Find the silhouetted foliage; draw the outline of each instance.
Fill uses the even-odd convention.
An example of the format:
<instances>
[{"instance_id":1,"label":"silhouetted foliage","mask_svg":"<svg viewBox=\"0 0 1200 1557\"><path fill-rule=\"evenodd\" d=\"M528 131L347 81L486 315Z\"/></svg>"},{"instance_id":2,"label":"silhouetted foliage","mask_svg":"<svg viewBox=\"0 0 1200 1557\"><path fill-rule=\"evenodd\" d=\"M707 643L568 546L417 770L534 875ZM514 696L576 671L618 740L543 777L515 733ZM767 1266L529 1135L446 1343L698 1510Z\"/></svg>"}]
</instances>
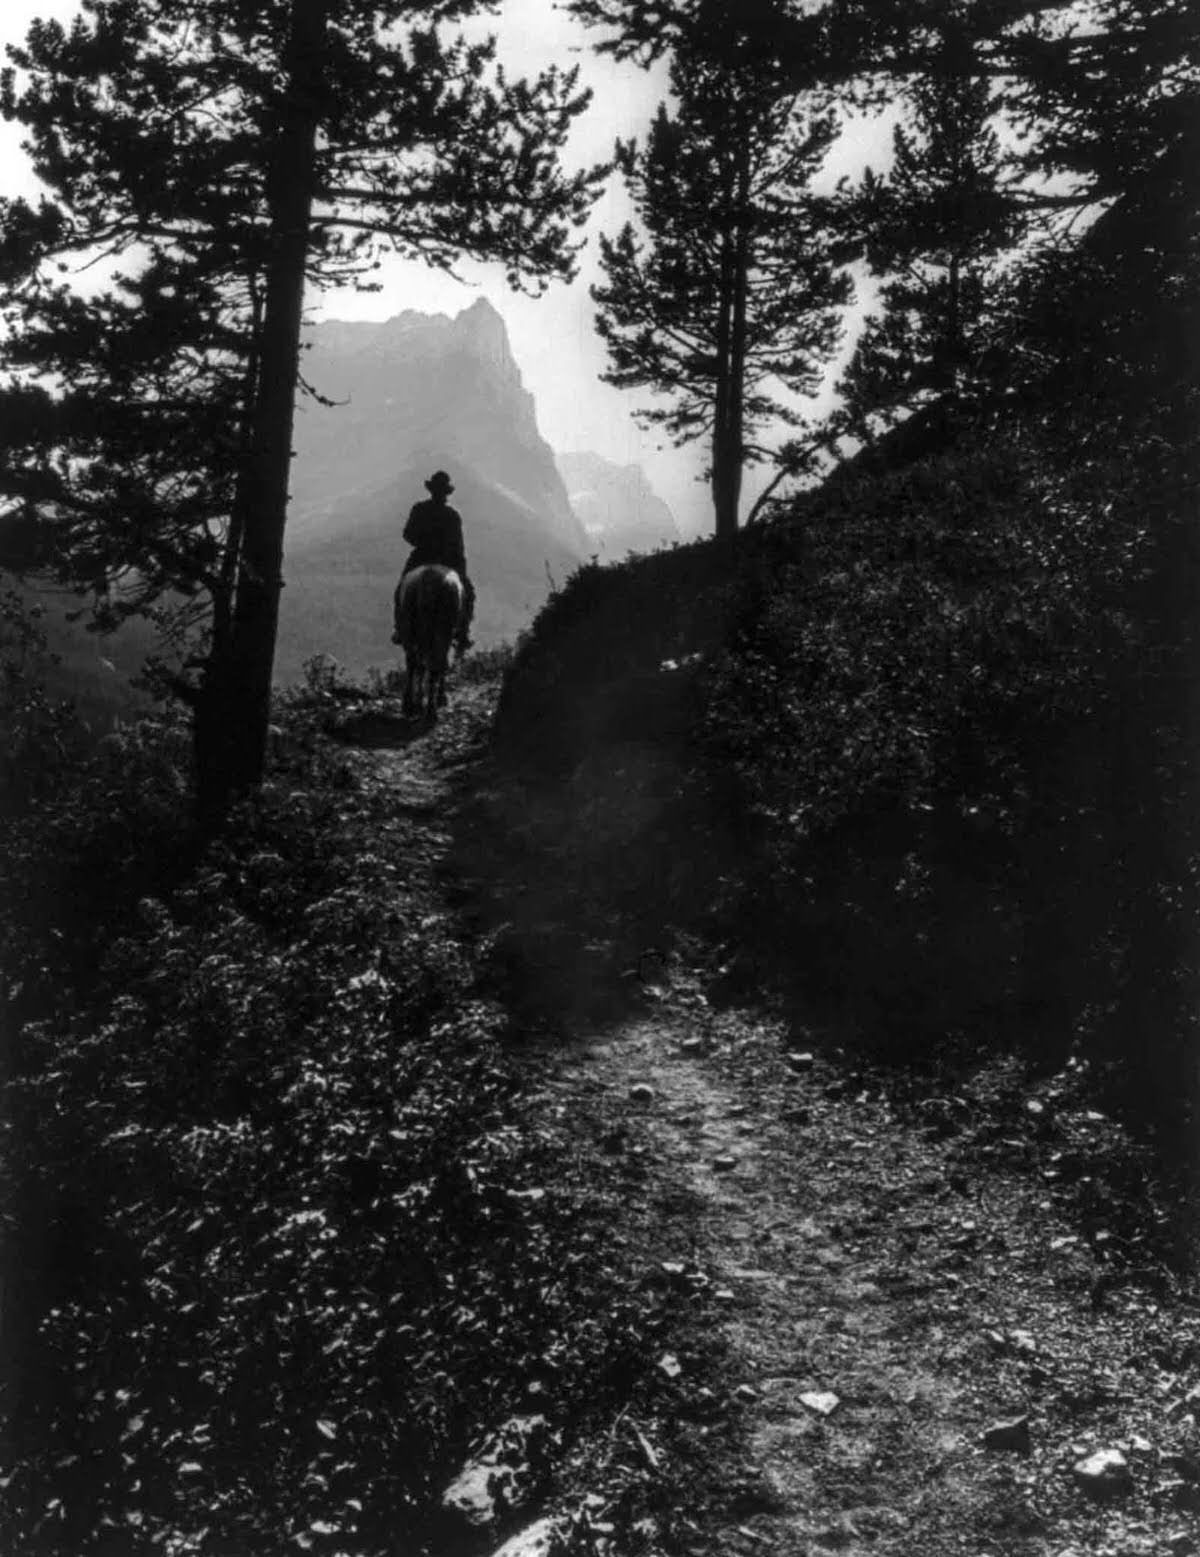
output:
<instances>
[{"instance_id":1,"label":"silhouetted foliage","mask_svg":"<svg viewBox=\"0 0 1200 1557\"><path fill-rule=\"evenodd\" d=\"M947 1031L1002 1031L1055 1064L1075 1042L1093 1060L1116 1064L1125 1104L1187 1126L1194 1035L1187 992L1195 979L1195 783L1189 741L1195 638L1180 605L1200 576L1186 519L1187 461L1150 472L1116 441L1085 443L1059 416L1056 430L981 425L955 449L888 475L851 475L795 502L786 521L745 535L733 555L702 546L578 576L537 623L510 671L497 734L524 783L564 785L564 816L593 805L585 835L544 842L559 872L637 917L725 943L857 1024L864 1036L918 1051Z\"/></svg>"},{"instance_id":2,"label":"silhouetted foliage","mask_svg":"<svg viewBox=\"0 0 1200 1557\"><path fill-rule=\"evenodd\" d=\"M630 143L619 148L619 165L633 194L639 229L628 223L615 238L600 238L605 282L591 293L600 307L596 324L613 364L604 377L621 388L646 387L671 404L638 413L646 424L663 426L676 445L703 439L710 451L710 476L718 536L730 536L738 526L743 469L771 455L758 436L769 425L802 426L795 399L814 390L838 338L838 310L850 297L852 284L836 263L823 203L808 186L839 132L837 118L799 97L743 30L740 7L713 0L673 57L670 78L673 105L660 107L643 150ZM718 56L711 55L712 34L722 38Z\"/></svg>"},{"instance_id":3,"label":"silhouetted foliage","mask_svg":"<svg viewBox=\"0 0 1200 1557\"><path fill-rule=\"evenodd\" d=\"M513 282L537 285L572 272L571 230L588 211L597 173L564 173L557 156L585 100L570 72L511 82L496 68L494 44L447 40L439 30L479 8L466 0L356 6L337 0L278 0L251 8L161 0L96 7L69 26L36 22L3 79L3 113L25 129L46 194L36 207L17 199L0 207L0 270L7 285L3 363L19 376L5 391L3 494L45 536L40 549L65 579L98 587L111 618L161 602L183 661L164 678L194 708L202 808L218 817L232 795L258 779L265 753L304 288L373 284L380 254L396 252L446 268L462 253L501 261ZM100 285L84 292L55 266L99 265Z\"/></svg>"},{"instance_id":4,"label":"silhouetted foliage","mask_svg":"<svg viewBox=\"0 0 1200 1557\"><path fill-rule=\"evenodd\" d=\"M1005 302L998 262L1010 256L1027 223L1020 204L1003 186L1013 158L1003 153L995 125L998 95L986 76L977 73L973 52L950 16L930 69L909 88L907 117L893 131L892 165L882 179L868 172L849 203L852 223L863 235L866 260L881 282L877 311L866 321L839 386L843 401L832 423L864 440L933 401L962 410L980 397L993 398L997 348L1004 339Z\"/></svg>"},{"instance_id":5,"label":"silhouetted foliage","mask_svg":"<svg viewBox=\"0 0 1200 1557\"><path fill-rule=\"evenodd\" d=\"M12 590L0 592L0 816L10 823L41 795L54 789L78 746L81 733L69 702L53 699L42 689L48 655L36 608L28 608Z\"/></svg>"}]
</instances>

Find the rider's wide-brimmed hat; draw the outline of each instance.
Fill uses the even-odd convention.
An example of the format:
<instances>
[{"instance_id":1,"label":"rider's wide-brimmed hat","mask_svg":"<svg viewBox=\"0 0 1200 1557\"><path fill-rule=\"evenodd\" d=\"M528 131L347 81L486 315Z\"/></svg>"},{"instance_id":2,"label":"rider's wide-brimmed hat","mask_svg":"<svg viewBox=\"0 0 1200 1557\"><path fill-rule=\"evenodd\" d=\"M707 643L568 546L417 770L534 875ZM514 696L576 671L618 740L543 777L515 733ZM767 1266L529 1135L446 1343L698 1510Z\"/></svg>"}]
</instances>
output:
<instances>
[{"instance_id":1,"label":"rider's wide-brimmed hat","mask_svg":"<svg viewBox=\"0 0 1200 1557\"><path fill-rule=\"evenodd\" d=\"M431 494L444 493L449 494L455 490L449 475L444 471L438 470L424 483Z\"/></svg>"}]
</instances>

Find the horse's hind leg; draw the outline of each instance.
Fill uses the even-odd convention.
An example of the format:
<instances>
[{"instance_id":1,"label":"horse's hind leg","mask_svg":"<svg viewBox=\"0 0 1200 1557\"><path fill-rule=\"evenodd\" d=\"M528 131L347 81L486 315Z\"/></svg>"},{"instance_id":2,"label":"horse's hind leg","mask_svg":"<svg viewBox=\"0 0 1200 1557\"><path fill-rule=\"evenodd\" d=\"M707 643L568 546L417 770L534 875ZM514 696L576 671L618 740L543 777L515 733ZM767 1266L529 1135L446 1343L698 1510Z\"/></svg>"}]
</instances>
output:
<instances>
[{"instance_id":1,"label":"horse's hind leg","mask_svg":"<svg viewBox=\"0 0 1200 1557\"><path fill-rule=\"evenodd\" d=\"M415 656L410 652L406 652L406 676L402 707L404 717L412 717L416 710L417 702L416 669Z\"/></svg>"}]
</instances>

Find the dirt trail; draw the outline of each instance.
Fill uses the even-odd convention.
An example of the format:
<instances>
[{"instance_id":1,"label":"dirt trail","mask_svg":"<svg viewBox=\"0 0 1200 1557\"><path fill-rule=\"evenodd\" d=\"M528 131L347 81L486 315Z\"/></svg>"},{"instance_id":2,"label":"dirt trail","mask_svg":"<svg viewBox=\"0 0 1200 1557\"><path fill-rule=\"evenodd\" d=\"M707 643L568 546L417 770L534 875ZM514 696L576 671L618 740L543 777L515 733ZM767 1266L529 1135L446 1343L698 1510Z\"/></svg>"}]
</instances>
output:
<instances>
[{"instance_id":1,"label":"dirt trail","mask_svg":"<svg viewBox=\"0 0 1200 1557\"><path fill-rule=\"evenodd\" d=\"M914 1333L934 1319L896 1291L887 1251L848 1244L842 1223L859 1215L884 1176L901 1180L918 1169L902 1162L893 1142L886 1167L869 1124L860 1118L856 1138L837 1141L823 1131L820 1152L839 1155L837 1176L814 1175L835 1165L798 1149L796 1134L812 1117L797 1095L808 1088L784 1080L785 1068L765 1031L730 1022L725 1038L698 1037L692 1024L676 1015L635 1022L591 1043L576 1060L637 1111L652 1160L650 1194L665 1180L683 1178L694 1197L692 1266L708 1278L713 1320L726 1343L725 1386L737 1407L747 1460L737 1471L742 1487L729 1522L709 1533L711 1548L803 1552L814 1546L853 1552L910 1550L913 1531L930 1499L929 1478L938 1479L937 1502L948 1501L947 1473L966 1448L960 1392L945 1371L925 1372L913 1354ZM731 1048L762 1045L751 1091L730 1072ZM918 1203L946 1188L929 1180L910 1192ZM896 1487L891 1473L898 1454L907 1461L906 1487ZM779 1074L763 1085L759 1065L773 1058Z\"/></svg>"},{"instance_id":2,"label":"dirt trail","mask_svg":"<svg viewBox=\"0 0 1200 1557\"><path fill-rule=\"evenodd\" d=\"M992 1169L958 1128L890 1100L878 1077L848 1075L844 1059L785 1047L789 1034L748 1012L713 1017L694 988L665 993L659 1010L589 1042L564 1064L624 1103L649 1160L639 1199L649 1236L679 1242L679 1229L653 1217L669 1186L685 1183L692 1199L690 1266L707 1277L707 1321L723 1340L722 1393L733 1413L740 1454L724 1509L697 1534L696 1551L895 1553L1182 1554L1196 1549L1198 1499L1186 1477L1164 1475L1169 1428L1200 1355L1200 1327L1188 1311L1167 1316L1154 1296L1136 1286L1098 1311L1092 1304L1096 1263L1077 1227L1060 1218L1040 1174L1016 1167L1002 1137ZM1071 1468L1088 1453L1119 1448L1130 1468L1128 1485L1099 1495L1083 1491ZM1164 1349L1154 1364L1146 1353L1156 1340Z\"/></svg>"},{"instance_id":3,"label":"dirt trail","mask_svg":"<svg viewBox=\"0 0 1200 1557\"><path fill-rule=\"evenodd\" d=\"M1113 1148L1112 1122L1068 1103L1053 1077L1039 1091L1001 1060L922 1095L910 1078L853 1064L829 1034L797 1032L754 1010L712 1011L695 976L680 967L634 981L641 1007L603 1032L568 1031L538 1058L532 1090L566 1117L584 1167L622 1183L620 1251L632 1284L652 1278L673 1284L690 1343L662 1364L674 1383L673 1419L645 1425L669 1454L691 1460L708 1482L676 1522L669 1550L901 1557L1023 1553L1023 1557L1183 1557L1200 1550L1200 1318L1145 1271L1104 1286L1121 1230L1119 1196L1092 1170ZM481 750L494 688L463 686L433 735L399 746L393 729L347 728L367 770L396 794L397 828L419 830L425 867L445 881L455 787ZM1099 1451L1121 1455L1121 1474L1102 1485L1081 1480L1078 1464Z\"/></svg>"}]
</instances>

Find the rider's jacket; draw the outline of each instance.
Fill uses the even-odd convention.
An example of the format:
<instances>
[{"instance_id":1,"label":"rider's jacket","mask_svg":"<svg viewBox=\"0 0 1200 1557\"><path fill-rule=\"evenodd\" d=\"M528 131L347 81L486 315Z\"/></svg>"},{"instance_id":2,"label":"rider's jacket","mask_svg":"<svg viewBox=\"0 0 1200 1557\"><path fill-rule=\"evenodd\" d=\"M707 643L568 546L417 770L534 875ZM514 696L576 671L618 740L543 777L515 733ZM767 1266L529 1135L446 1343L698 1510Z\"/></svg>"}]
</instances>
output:
<instances>
[{"instance_id":1,"label":"rider's jacket","mask_svg":"<svg viewBox=\"0 0 1200 1557\"><path fill-rule=\"evenodd\" d=\"M419 566L438 564L455 569L465 581L466 565L462 521L458 512L447 504L430 499L419 502L413 506L403 532L403 538L413 549L404 568L406 573Z\"/></svg>"}]
</instances>

